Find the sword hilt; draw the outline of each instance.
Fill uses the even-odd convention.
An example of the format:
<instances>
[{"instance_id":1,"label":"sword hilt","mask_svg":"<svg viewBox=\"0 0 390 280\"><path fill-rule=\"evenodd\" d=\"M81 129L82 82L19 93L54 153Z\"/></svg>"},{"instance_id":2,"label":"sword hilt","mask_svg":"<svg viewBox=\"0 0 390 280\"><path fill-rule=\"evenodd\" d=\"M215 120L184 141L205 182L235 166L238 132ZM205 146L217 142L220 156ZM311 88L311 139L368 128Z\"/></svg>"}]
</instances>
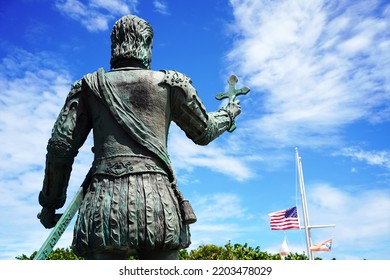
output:
<instances>
[{"instance_id":1,"label":"sword hilt","mask_svg":"<svg viewBox=\"0 0 390 280\"><path fill-rule=\"evenodd\" d=\"M83 187L80 187L75 196L68 206L65 210L63 214L54 214L55 219L59 218L58 219L54 227L45 241L35 256L33 260L43 260L47 259L49 255L53 250L54 247L65 230L78 210L81 203L83 199ZM40 214L37 215L40 217Z\"/></svg>"},{"instance_id":2,"label":"sword hilt","mask_svg":"<svg viewBox=\"0 0 390 280\"><path fill-rule=\"evenodd\" d=\"M53 218L53 223L51 227L54 227L60 219L63 214L55 214ZM40 221L41 216L41 212L40 211L37 215L37 217Z\"/></svg>"}]
</instances>

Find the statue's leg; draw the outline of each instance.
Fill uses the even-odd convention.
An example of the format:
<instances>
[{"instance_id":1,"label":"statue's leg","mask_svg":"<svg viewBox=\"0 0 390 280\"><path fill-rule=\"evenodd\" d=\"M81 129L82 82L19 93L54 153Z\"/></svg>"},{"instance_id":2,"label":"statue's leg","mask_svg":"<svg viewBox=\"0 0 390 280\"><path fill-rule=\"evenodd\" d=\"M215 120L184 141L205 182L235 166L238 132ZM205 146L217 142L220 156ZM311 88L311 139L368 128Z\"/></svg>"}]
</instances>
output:
<instances>
[{"instance_id":1,"label":"statue's leg","mask_svg":"<svg viewBox=\"0 0 390 280\"><path fill-rule=\"evenodd\" d=\"M138 252L138 256L140 260L177 260L179 259L178 254L178 250L164 251L160 250L162 251L142 251Z\"/></svg>"}]
</instances>

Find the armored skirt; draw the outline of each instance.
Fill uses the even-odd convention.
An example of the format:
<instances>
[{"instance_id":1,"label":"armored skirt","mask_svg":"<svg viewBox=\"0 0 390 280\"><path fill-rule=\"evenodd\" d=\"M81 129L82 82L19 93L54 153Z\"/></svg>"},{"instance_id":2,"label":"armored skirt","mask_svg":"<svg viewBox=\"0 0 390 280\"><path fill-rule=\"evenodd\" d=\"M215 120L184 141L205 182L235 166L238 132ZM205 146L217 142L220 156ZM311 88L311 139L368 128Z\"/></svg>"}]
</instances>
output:
<instances>
[{"instance_id":1,"label":"armored skirt","mask_svg":"<svg viewBox=\"0 0 390 280\"><path fill-rule=\"evenodd\" d=\"M73 247L76 254L83 256L88 253L121 252L130 256L139 250L145 251L162 250L176 250L188 247L190 243L190 234L188 225L182 224L178 202L167 176L160 173L136 173L117 177L104 174L94 174L89 188L80 207L74 231Z\"/></svg>"}]
</instances>

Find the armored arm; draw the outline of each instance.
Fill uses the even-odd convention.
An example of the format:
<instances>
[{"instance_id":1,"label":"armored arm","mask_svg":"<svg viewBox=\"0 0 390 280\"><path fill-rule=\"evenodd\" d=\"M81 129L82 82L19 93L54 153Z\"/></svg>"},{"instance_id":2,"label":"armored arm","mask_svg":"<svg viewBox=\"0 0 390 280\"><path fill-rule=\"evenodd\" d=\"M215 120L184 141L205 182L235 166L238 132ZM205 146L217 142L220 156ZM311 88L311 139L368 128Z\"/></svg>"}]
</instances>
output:
<instances>
[{"instance_id":1,"label":"armored arm","mask_svg":"<svg viewBox=\"0 0 390 280\"><path fill-rule=\"evenodd\" d=\"M199 145L206 145L227 130L230 132L234 124L234 120L236 116L240 114L241 108L238 102L233 102L221 108L215 112L208 113L208 124L206 129L201 137L197 140Z\"/></svg>"},{"instance_id":2,"label":"armored arm","mask_svg":"<svg viewBox=\"0 0 390 280\"><path fill-rule=\"evenodd\" d=\"M55 225L52 215L54 215L55 211L63 206L66 200L66 193L74 159L78 153L78 150L85 141L91 129L91 124L86 104L85 97L83 94L82 79L74 84L60 113L54 125L51 137L48 142L45 169L45 173L42 190L39 194L39 202L43 209L40 218L45 227L49 228Z\"/></svg>"},{"instance_id":3,"label":"armored arm","mask_svg":"<svg viewBox=\"0 0 390 280\"><path fill-rule=\"evenodd\" d=\"M168 84L171 88L171 106L172 118L179 127L184 130L187 136L197 144L202 145L206 145L227 130L233 125L235 117L241 112L238 103L231 103L214 112L207 112L189 78L179 72L173 71L164 71L165 73L164 83Z\"/></svg>"}]
</instances>

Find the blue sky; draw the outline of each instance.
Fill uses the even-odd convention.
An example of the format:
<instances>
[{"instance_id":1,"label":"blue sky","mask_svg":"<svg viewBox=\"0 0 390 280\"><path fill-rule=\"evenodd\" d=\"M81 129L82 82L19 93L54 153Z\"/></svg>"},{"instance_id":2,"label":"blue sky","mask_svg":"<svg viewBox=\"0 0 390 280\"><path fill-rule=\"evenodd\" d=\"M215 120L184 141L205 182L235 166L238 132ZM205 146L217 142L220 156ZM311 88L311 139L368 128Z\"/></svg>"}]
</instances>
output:
<instances>
[{"instance_id":1,"label":"blue sky","mask_svg":"<svg viewBox=\"0 0 390 280\"><path fill-rule=\"evenodd\" d=\"M49 233L35 218L40 209L37 197L42 185L46 145L54 122L73 81L101 67L109 70L111 27L118 18L126 14L136 14L150 22L155 32L152 69L174 69L189 75L208 111L215 111L222 105L213 96L227 88L227 78L234 73L239 77L239 87L248 86L252 91L246 96L239 97L243 112L237 119L237 129L232 133L226 133L206 147L195 146L176 125L171 128L168 147L182 192L190 199L198 217L198 222L191 226L193 249L203 244L247 243L272 253L277 253L285 235L291 252L306 252L304 231L270 231L268 213L292 207L295 203L301 209L295 163L295 147L299 148L303 166L310 224L336 224L336 228L312 229L312 240L314 244L333 237L333 252L314 254L324 259L390 259L386 248L390 248L390 7L389 1L315 1L311 0L281 1L259 0L201 1L43 0L2 1L0 5L0 215L0 260L12 259L21 254L29 254L38 249ZM68 193L69 198L73 196L86 173L92 160L90 149L93 141L90 137L75 161ZM69 248L72 238L72 226L65 233L57 246Z\"/></svg>"}]
</instances>

